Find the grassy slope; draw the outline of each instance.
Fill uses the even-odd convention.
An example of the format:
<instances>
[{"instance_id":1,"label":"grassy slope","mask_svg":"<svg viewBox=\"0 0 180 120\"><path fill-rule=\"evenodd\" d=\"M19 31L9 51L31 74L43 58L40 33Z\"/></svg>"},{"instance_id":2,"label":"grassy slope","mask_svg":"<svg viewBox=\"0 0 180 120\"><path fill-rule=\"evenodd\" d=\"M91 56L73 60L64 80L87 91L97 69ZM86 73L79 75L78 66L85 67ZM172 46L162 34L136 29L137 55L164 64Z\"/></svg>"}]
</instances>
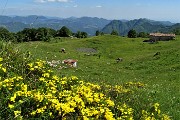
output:
<instances>
[{"instance_id":1,"label":"grassy slope","mask_svg":"<svg viewBox=\"0 0 180 120\"><path fill-rule=\"evenodd\" d=\"M93 37L85 39L68 39L54 40L50 43L38 42L26 43L18 44L18 47L26 51L31 51L35 58L39 58L45 60L61 60L69 58L78 59L78 69L71 69L73 68L59 70L55 71L60 75L75 75L82 79L86 81L101 83L113 84L120 84L131 81L135 82L139 81L148 84L148 88L143 92L139 92L139 94L135 96L131 96L135 100L132 102L137 102L137 105L141 105L141 102L145 101L156 102L160 102L163 112L168 113L175 119L180 119L180 91L179 93L180 87L180 37L177 37L176 40L163 42L160 42L156 44L142 43L144 39L138 38L134 39L123 37L104 35L106 36ZM95 56L84 56L85 53L77 51L77 48L96 48L98 51ZM58 52L62 47L66 49L67 53L65 54ZM123 58L123 62L116 63L115 59L119 57ZM156 52L160 52L160 55L153 57ZM141 98L141 101L136 101L137 96ZM100 60L98 55L101 55Z\"/></svg>"}]
</instances>

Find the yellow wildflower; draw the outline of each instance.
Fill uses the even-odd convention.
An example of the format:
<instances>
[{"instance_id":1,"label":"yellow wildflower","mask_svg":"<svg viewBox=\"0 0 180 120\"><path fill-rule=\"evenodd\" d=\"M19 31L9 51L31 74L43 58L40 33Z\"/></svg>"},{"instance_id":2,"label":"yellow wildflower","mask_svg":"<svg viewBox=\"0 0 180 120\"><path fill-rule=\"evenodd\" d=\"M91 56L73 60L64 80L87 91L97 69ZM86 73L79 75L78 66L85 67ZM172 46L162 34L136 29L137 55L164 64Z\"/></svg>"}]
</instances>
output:
<instances>
[{"instance_id":1,"label":"yellow wildflower","mask_svg":"<svg viewBox=\"0 0 180 120\"><path fill-rule=\"evenodd\" d=\"M43 95L41 95L39 91L34 95L34 97L37 101L42 102L43 98L44 99Z\"/></svg>"},{"instance_id":2,"label":"yellow wildflower","mask_svg":"<svg viewBox=\"0 0 180 120\"><path fill-rule=\"evenodd\" d=\"M164 114L163 115L163 120L171 120L169 116Z\"/></svg>"},{"instance_id":3,"label":"yellow wildflower","mask_svg":"<svg viewBox=\"0 0 180 120\"><path fill-rule=\"evenodd\" d=\"M35 69L38 69L38 66L34 66Z\"/></svg>"},{"instance_id":4,"label":"yellow wildflower","mask_svg":"<svg viewBox=\"0 0 180 120\"><path fill-rule=\"evenodd\" d=\"M2 68L4 67L0 68L4 71L3 72L7 73L6 72L6 68Z\"/></svg>"},{"instance_id":5,"label":"yellow wildflower","mask_svg":"<svg viewBox=\"0 0 180 120\"><path fill-rule=\"evenodd\" d=\"M76 80L79 79L75 76L72 76L71 79L72 80Z\"/></svg>"},{"instance_id":6,"label":"yellow wildflower","mask_svg":"<svg viewBox=\"0 0 180 120\"><path fill-rule=\"evenodd\" d=\"M30 71L33 71L34 69L35 68L30 68Z\"/></svg>"},{"instance_id":7,"label":"yellow wildflower","mask_svg":"<svg viewBox=\"0 0 180 120\"><path fill-rule=\"evenodd\" d=\"M36 114L36 111L34 111L29 114L34 115Z\"/></svg>"},{"instance_id":8,"label":"yellow wildflower","mask_svg":"<svg viewBox=\"0 0 180 120\"><path fill-rule=\"evenodd\" d=\"M114 102L109 99L107 100L106 101L109 107L110 106L114 106Z\"/></svg>"},{"instance_id":9,"label":"yellow wildflower","mask_svg":"<svg viewBox=\"0 0 180 120\"><path fill-rule=\"evenodd\" d=\"M30 64L27 64L31 69L33 65L32 63L28 63Z\"/></svg>"},{"instance_id":10,"label":"yellow wildflower","mask_svg":"<svg viewBox=\"0 0 180 120\"><path fill-rule=\"evenodd\" d=\"M3 61L3 58L0 58L0 62Z\"/></svg>"},{"instance_id":11,"label":"yellow wildflower","mask_svg":"<svg viewBox=\"0 0 180 120\"><path fill-rule=\"evenodd\" d=\"M58 80L59 78L55 75L53 76L52 77L53 80Z\"/></svg>"},{"instance_id":12,"label":"yellow wildflower","mask_svg":"<svg viewBox=\"0 0 180 120\"><path fill-rule=\"evenodd\" d=\"M27 85L22 84L21 87L22 91L26 92L27 90Z\"/></svg>"},{"instance_id":13,"label":"yellow wildflower","mask_svg":"<svg viewBox=\"0 0 180 120\"><path fill-rule=\"evenodd\" d=\"M43 106L45 107L39 108L36 110L38 114L39 113L43 113L45 111L46 107L47 106Z\"/></svg>"},{"instance_id":14,"label":"yellow wildflower","mask_svg":"<svg viewBox=\"0 0 180 120\"><path fill-rule=\"evenodd\" d=\"M49 112L49 116L52 116L52 112Z\"/></svg>"},{"instance_id":15,"label":"yellow wildflower","mask_svg":"<svg viewBox=\"0 0 180 120\"><path fill-rule=\"evenodd\" d=\"M23 77L21 76L19 76L16 78L18 82L18 80L23 80Z\"/></svg>"},{"instance_id":16,"label":"yellow wildflower","mask_svg":"<svg viewBox=\"0 0 180 120\"><path fill-rule=\"evenodd\" d=\"M22 100L17 101L21 104L25 101Z\"/></svg>"},{"instance_id":17,"label":"yellow wildflower","mask_svg":"<svg viewBox=\"0 0 180 120\"><path fill-rule=\"evenodd\" d=\"M14 108L14 105L10 104L7 106L11 109Z\"/></svg>"},{"instance_id":18,"label":"yellow wildflower","mask_svg":"<svg viewBox=\"0 0 180 120\"><path fill-rule=\"evenodd\" d=\"M62 86L63 85L67 83L67 81L61 81Z\"/></svg>"},{"instance_id":19,"label":"yellow wildflower","mask_svg":"<svg viewBox=\"0 0 180 120\"><path fill-rule=\"evenodd\" d=\"M50 76L50 74L49 73L45 73L41 76L49 78Z\"/></svg>"},{"instance_id":20,"label":"yellow wildflower","mask_svg":"<svg viewBox=\"0 0 180 120\"><path fill-rule=\"evenodd\" d=\"M66 115L66 113L75 112L74 108L71 108L69 104L65 103L66 104L62 103L61 102L61 107L62 109L65 113Z\"/></svg>"},{"instance_id":21,"label":"yellow wildflower","mask_svg":"<svg viewBox=\"0 0 180 120\"><path fill-rule=\"evenodd\" d=\"M83 120L89 120L89 118L85 116L83 116Z\"/></svg>"},{"instance_id":22,"label":"yellow wildflower","mask_svg":"<svg viewBox=\"0 0 180 120\"><path fill-rule=\"evenodd\" d=\"M10 98L10 101L15 102L16 96L16 94L14 94L14 96Z\"/></svg>"},{"instance_id":23,"label":"yellow wildflower","mask_svg":"<svg viewBox=\"0 0 180 120\"><path fill-rule=\"evenodd\" d=\"M21 111L14 111L14 113L15 117L19 116L21 113Z\"/></svg>"},{"instance_id":24,"label":"yellow wildflower","mask_svg":"<svg viewBox=\"0 0 180 120\"><path fill-rule=\"evenodd\" d=\"M40 76L39 81L45 81L45 78L41 77Z\"/></svg>"},{"instance_id":25,"label":"yellow wildflower","mask_svg":"<svg viewBox=\"0 0 180 120\"><path fill-rule=\"evenodd\" d=\"M113 114L107 107L105 113L104 117L108 120L116 120L113 118Z\"/></svg>"},{"instance_id":26,"label":"yellow wildflower","mask_svg":"<svg viewBox=\"0 0 180 120\"><path fill-rule=\"evenodd\" d=\"M23 92L21 91L17 91L16 94L18 96L22 96Z\"/></svg>"},{"instance_id":27,"label":"yellow wildflower","mask_svg":"<svg viewBox=\"0 0 180 120\"><path fill-rule=\"evenodd\" d=\"M36 63L39 67L43 67L43 62L39 61L41 62L36 62Z\"/></svg>"}]
</instances>

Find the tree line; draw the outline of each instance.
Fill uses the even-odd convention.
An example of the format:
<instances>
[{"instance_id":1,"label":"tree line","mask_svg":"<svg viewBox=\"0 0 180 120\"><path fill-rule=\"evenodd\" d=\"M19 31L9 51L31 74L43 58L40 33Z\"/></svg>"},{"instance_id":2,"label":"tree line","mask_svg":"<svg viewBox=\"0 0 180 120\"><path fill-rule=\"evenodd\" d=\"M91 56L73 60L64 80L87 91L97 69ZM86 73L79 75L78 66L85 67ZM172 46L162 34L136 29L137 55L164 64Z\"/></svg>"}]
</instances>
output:
<instances>
[{"instance_id":1,"label":"tree line","mask_svg":"<svg viewBox=\"0 0 180 120\"><path fill-rule=\"evenodd\" d=\"M83 38L87 38L88 36L89 35L85 32L78 31L75 33L74 33L69 29L65 26L64 26L58 30L56 30L49 28L44 27L38 28L24 28L23 30L16 33L13 33L9 31L5 28L4 27L0 27L0 40L3 41L22 42L37 41L49 41L52 39L50 38L57 37L72 37Z\"/></svg>"},{"instance_id":2,"label":"tree line","mask_svg":"<svg viewBox=\"0 0 180 120\"><path fill-rule=\"evenodd\" d=\"M128 32L127 37L132 38L140 37L144 38L148 38L149 37L149 33L143 32L137 33L136 30L132 29ZM119 34L117 30L111 30L113 31L109 34L114 35L120 36L119 35ZM98 30L97 30L95 34L96 36L103 35L104 35L104 33Z\"/></svg>"},{"instance_id":3,"label":"tree line","mask_svg":"<svg viewBox=\"0 0 180 120\"><path fill-rule=\"evenodd\" d=\"M58 30L55 30L51 28L42 27L40 28L24 28L23 30L16 33L9 32L6 28L2 27L0 27L0 41L4 41L21 42L38 41L49 41L52 39L50 38L59 37L70 37L83 38L87 38L88 36L89 35L85 32L78 31L75 33L74 33L69 29L65 26L64 26ZM148 38L149 37L149 33L143 32L137 33L136 30L132 29L128 32L127 37L132 38L140 37L144 38ZM103 35L104 35L104 33L98 30L95 33L96 36ZM180 35L180 30L178 29L174 29L173 33L177 34L175 35ZM111 35L119 35L117 30L112 30Z\"/></svg>"}]
</instances>

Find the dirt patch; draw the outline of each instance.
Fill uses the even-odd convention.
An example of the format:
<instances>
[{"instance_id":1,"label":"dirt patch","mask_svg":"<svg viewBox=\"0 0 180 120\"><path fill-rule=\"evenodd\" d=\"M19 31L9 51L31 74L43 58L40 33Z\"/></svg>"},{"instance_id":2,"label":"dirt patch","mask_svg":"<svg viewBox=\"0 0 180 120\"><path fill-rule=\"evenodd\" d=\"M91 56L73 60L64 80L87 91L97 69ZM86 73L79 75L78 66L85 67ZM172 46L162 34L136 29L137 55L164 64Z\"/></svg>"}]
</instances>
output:
<instances>
[{"instance_id":1,"label":"dirt patch","mask_svg":"<svg viewBox=\"0 0 180 120\"><path fill-rule=\"evenodd\" d=\"M92 48L78 48L77 51L87 53L97 53L98 51L96 49Z\"/></svg>"}]
</instances>

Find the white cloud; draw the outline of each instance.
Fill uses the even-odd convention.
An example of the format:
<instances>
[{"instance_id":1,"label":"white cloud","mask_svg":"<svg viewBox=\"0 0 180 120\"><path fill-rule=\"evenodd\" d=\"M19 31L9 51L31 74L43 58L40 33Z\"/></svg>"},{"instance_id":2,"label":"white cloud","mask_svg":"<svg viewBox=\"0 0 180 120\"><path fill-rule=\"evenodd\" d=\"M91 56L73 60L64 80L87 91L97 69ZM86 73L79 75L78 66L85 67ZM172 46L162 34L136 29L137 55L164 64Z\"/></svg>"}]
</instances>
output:
<instances>
[{"instance_id":1,"label":"white cloud","mask_svg":"<svg viewBox=\"0 0 180 120\"><path fill-rule=\"evenodd\" d=\"M78 5L74 5L73 7L78 7Z\"/></svg>"},{"instance_id":2,"label":"white cloud","mask_svg":"<svg viewBox=\"0 0 180 120\"><path fill-rule=\"evenodd\" d=\"M70 0L35 0L35 2L43 3L48 2L70 2Z\"/></svg>"},{"instance_id":3,"label":"white cloud","mask_svg":"<svg viewBox=\"0 0 180 120\"><path fill-rule=\"evenodd\" d=\"M35 0L35 2L43 3L47 1L44 0Z\"/></svg>"},{"instance_id":4,"label":"white cloud","mask_svg":"<svg viewBox=\"0 0 180 120\"><path fill-rule=\"evenodd\" d=\"M103 6L99 5L95 7L100 8Z\"/></svg>"}]
</instances>

